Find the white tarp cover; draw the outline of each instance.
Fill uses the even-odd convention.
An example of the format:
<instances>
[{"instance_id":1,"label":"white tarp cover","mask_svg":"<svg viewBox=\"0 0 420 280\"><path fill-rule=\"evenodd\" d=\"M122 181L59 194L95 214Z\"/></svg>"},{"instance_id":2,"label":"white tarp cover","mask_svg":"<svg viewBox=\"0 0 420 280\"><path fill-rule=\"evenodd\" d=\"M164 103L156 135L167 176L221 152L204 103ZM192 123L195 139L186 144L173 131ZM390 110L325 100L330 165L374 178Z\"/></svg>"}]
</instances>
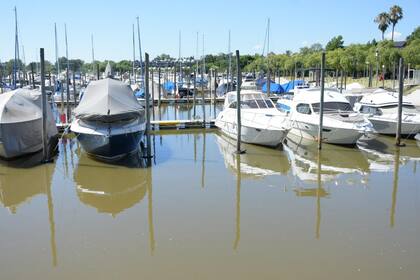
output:
<instances>
[{"instance_id":1,"label":"white tarp cover","mask_svg":"<svg viewBox=\"0 0 420 280\"><path fill-rule=\"evenodd\" d=\"M138 102L130 86L120 81L109 78L90 82L85 91L82 99L74 111L77 119L99 121L109 122L141 116L144 114L144 109Z\"/></svg>"},{"instance_id":2,"label":"white tarp cover","mask_svg":"<svg viewBox=\"0 0 420 280\"><path fill-rule=\"evenodd\" d=\"M37 90L22 89L18 89L0 95L0 156L7 158L17 157L21 155L38 151L42 148L42 103L41 92ZM47 112L47 135L49 140L58 134L51 108L48 105Z\"/></svg>"}]
</instances>

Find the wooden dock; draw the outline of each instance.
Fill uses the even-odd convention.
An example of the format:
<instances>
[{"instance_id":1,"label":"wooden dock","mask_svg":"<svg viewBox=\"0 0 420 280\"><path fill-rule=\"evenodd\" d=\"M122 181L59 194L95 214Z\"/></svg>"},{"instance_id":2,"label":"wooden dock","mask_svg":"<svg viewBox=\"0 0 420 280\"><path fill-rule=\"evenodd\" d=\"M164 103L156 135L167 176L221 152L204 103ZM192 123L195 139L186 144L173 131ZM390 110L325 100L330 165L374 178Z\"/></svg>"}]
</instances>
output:
<instances>
[{"instance_id":1,"label":"wooden dock","mask_svg":"<svg viewBox=\"0 0 420 280\"><path fill-rule=\"evenodd\" d=\"M193 129L198 129L196 128L205 129L212 129L216 128L214 119L203 122L203 120L198 119L196 120L159 120L151 121L151 127L152 131L169 130ZM56 125L59 132L62 133L64 132L66 128L70 126L68 123L57 123Z\"/></svg>"}]
</instances>

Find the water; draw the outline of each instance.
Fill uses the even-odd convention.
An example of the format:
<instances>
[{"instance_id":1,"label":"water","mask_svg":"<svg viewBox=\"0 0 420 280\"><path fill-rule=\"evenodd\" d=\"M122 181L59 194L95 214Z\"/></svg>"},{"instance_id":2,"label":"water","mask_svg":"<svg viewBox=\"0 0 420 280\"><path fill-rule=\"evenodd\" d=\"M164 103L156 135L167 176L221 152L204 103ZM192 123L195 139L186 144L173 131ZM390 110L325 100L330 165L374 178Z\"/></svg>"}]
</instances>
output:
<instances>
[{"instance_id":1,"label":"water","mask_svg":"<svg viewBox=\"0 0 420 280\"><path fill-rule=\"evenodd\" d=\"M314 145L303 146L299 139L290 139L282 151L244 144L247 153L239 156L233 153L235 142L214 130L187 130L181 132L165 131L152 137L154 157L151 168L144 167L144 160L133 158L117 166L98 162L86 156L75 139L63 140L59 146L60 152L55 163L32 167L29 160L12 163L0 162L0 279L287 279L417 279L420 260L420 176L417 166L420 160L420 149L414 141L406 141L407 147L395 149L392 138L381 137L357 149L326 145L319 156Z\"/></svg>"}]
</instances>

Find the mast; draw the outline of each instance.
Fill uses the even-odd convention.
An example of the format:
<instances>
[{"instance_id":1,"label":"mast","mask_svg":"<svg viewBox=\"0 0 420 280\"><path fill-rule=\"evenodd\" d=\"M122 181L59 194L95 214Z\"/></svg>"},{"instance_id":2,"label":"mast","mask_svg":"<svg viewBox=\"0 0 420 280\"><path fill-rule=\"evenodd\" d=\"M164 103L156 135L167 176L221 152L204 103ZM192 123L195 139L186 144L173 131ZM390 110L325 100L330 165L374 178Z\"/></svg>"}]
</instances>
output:
<instances>
[{"instance_id":1,"label":"mast","mask_svg":"<svg viewBox=\"0 0 420 280\"><path fill-rule=\"evenodd\" d=\"M19 61L19 51L18 32L17 13L17 9L15 5L14 9L15 19L15 55L13 67L13 86L14 90L16 88L16 84L17 78L16 71L19 71L20 73ZM20 78L20 74L19 72L18 75Z\"/></svg>"},{"instance_id":2,"label":"mast","mask_svg":"<svg viewBox=\"0 0 420 280\"><path fill-rule=\"evenodd\" d=\"M204 38L205 37L203 32L202 37L202 72L201 81L203 82L205 71L205 59Z\"/></svg>"},{"instance_id":3,"label":"mast","mask_svg":"<svg viewBox=\"0 0 420 280\"><path fill-rule=\"evenodd\" d=\"M198 68L199 64L198 62L199 48L198 44L199 46L198 31L196 34L196 75L198 75ZM196 77L195 78L196 80Z\"/></svg>"},{"instance_id":4,"label":"mast","mask_svg":"<svg viewBox=\"0 0 420 280\"><path fill-rule=\"evenodd\" d=\"M231 32L229 29L228 36L228 66L227 81L227 91L230 91L230 86L232 82L233 84L232 73L232 61L231 44ZM229 81L230 78L230 82Z\"/></svg>"},{"instance_id":5,"label":"mast","mask_svg":"<svg viewBox=\"0 0 420 280\"><path fill-rule=\"evenodd\" d=\"M70 63L69 65L68 50L68 45L67 36L67 32L66 23L65 26L65 37L66 51L67 67L67 75L69 71L69 67ZM67 76L67 84L68 82L69 76L68 78Z\"/></svg>"},{"instance_id":6,"label":"mast","mask_svg":"<svg viewBox=\"0 0 420 280\"><path fill-rule=\"evenodd\" d=\"M57 30L56 23L54 23L55 35L55 52L56 62L57 76L57 80L59 80L60 68L58 53L58 45L57 34Z\"/></svg>"},{"instance_id":7,"label":"mast","mask_svg":"<svg viewBox=\"0 0 420 280\"><path fill-rule=\"evenodd\" d=\"M141 46L140 30L139 23L139 17L136 17L137 21L137 26L138 38L139 46L140 62L140 75L142 78L144 74L143 69L142 53Z\"/></svg>"},{"instance_id":8,"label":"mast","mask_svg":"<svg viewBox=\"0 0 420 280\"><path fill-rule=\"evenodd\" d=\"M92 63L92 67L93 75L95 75L95 62L94 51L94 47L93 34L91 34L91 47Z\"/></svg>"},{"instance_id":9,"label":"mast","mask_svg":"<svg viewBox=\"0 0 420 280\"><path fill-rule=\"evenodd\" d=\"M181 32L179 29L179 71L180 77L179 82L182 83L183 79L182 69L181 52Z\"/></svg>"},{"instance_id":10,"label":"mast","mask_svg":"<svg viewBox=\"0 0 420 280\"><path fill-rule=\"evenodd\" d=\"M134 80L134 84L136 80L135 67L135 28L133 23L132 28L132 39L133 51L133 55L132 72L133 78Z\"/></svg>"}]
</instances>

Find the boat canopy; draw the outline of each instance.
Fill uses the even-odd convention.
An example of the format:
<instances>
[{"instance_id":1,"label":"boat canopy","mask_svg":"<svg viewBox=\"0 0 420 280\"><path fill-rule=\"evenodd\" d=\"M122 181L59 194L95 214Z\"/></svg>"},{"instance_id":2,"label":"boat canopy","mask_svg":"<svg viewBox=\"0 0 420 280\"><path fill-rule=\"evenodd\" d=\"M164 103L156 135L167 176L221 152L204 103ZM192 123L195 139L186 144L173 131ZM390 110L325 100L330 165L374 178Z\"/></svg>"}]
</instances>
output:
<instances>
[{"instance_id":1,"label":"boat canopy","mask_svg":"<svg viewBox=\"0 0 420 280\"><path fill-rule=\"evenodd\" d=\"M275 83L270 83L270 93L274 93L278 94L283 93L285 92L284 88L279 84ZM267 93L267 83L264 83L262 87L262 91L263 93Z\"/></svg>"},{"instance_id":2,"label":"boat canopy","mask_svg":"<svg viewBox=\"0 0 420 280\"><path fill-rule=\"evenodd\" d=\"M130 86L122 82L109 78L90 82L85 91L83 98L74 111L77 118L84 120L110 122L134 118L144 114L144 109L138 102Z\"/></svg>"}]
</instances>

